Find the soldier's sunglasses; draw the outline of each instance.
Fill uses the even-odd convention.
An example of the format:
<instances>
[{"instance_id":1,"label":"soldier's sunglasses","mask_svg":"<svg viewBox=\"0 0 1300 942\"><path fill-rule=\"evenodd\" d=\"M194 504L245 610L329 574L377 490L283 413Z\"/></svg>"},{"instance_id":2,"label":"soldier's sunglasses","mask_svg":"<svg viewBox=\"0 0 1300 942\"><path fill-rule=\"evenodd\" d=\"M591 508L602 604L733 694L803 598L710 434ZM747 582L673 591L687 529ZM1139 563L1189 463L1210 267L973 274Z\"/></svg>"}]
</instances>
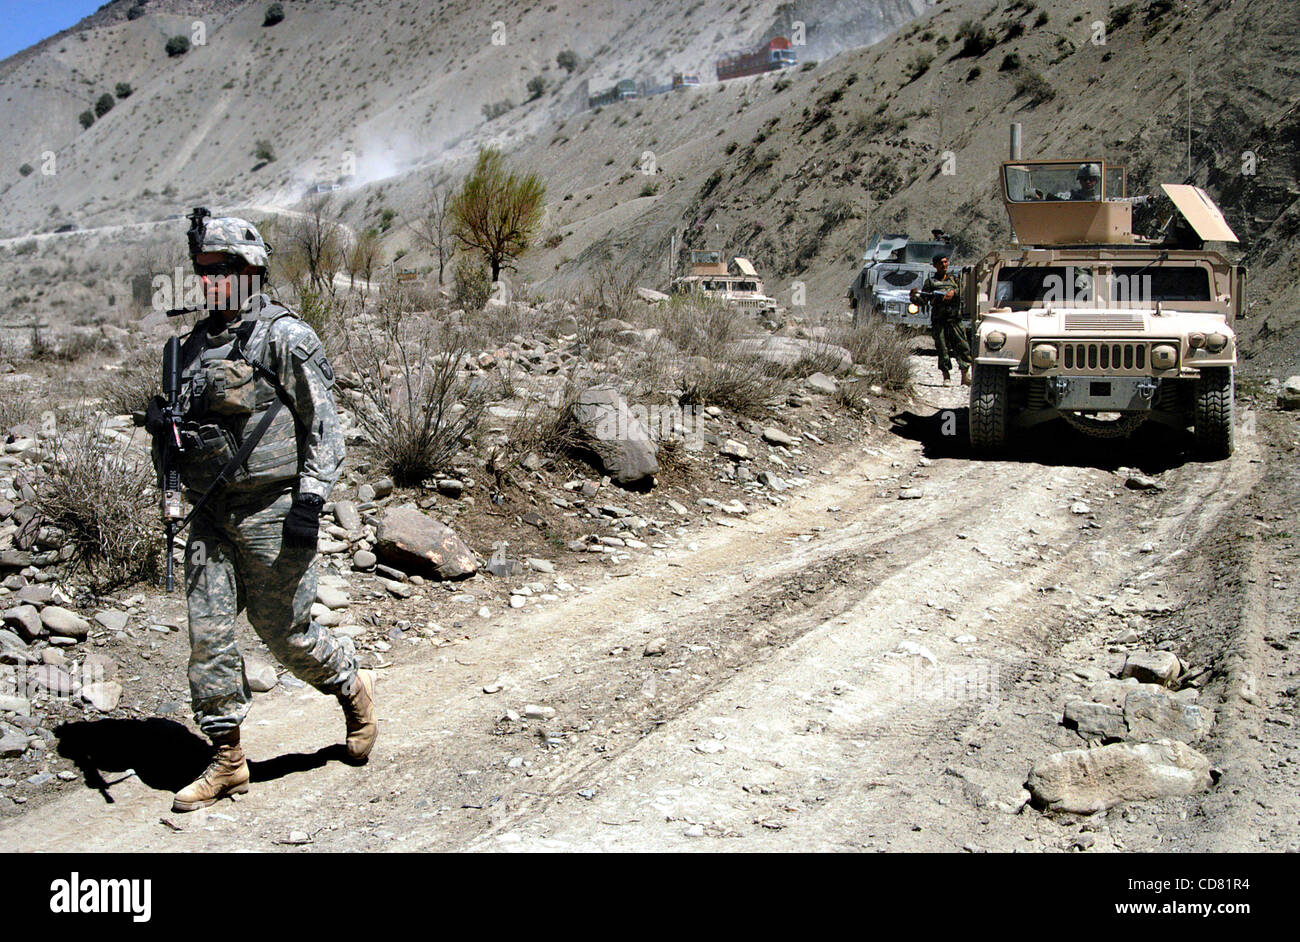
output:
<instances>
[{"instance_id":1,"label":"soldier's sunglasses","mask_svg":"<svg viewBox=\"0 0 1300 942\"><path fill-rule=\"evenodd\" d=\"M194 270L198 276L224 276L241 274L245 266L242 262L231 260L205 264L194 263Z\"/></svg>"}]
</instances>

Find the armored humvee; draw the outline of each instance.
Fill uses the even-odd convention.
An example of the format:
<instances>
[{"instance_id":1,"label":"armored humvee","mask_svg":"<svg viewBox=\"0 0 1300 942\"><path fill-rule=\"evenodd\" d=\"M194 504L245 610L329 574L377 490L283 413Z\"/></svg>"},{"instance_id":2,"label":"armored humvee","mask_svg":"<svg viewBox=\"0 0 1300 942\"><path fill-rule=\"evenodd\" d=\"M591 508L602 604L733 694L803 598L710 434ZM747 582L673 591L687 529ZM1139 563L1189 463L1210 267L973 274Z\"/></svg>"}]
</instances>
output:
<instances>
[{"instance_id":1,"label":"armored humvee","mask_svg":"<svg viewBox=\"0 0 1300 942\"><path fill-rule=\"evenodd\" d=\"M719 252L695 250L690 253L691 267L690 274L673 279L668 290L674 295L702 295L741 309L762 314L773 314L777 308L777 301L765 293L764 285L750 261L742 256L731 259L739 274L733 275Z\"/></svg>"},{"instance_id":2,"label":"armored humvee","mask_svg":"<svg viewBox=\"0 0 1300 942\"><path fill-rule=\"evenodd\" d=\"M1230 322L1244 315L1245 270L1204 243L1238 241L1217 207L1204 190L1188 185L1162 185L1175 209L1159 238L1147 239L1132 233L1133 200L1127 196L1125 169L1100 160L1050 161L1009 161L1001 165L1002 196L1018 244L986 255L973 267L964 287L964 304L976 319L970 401L970 439L974 452L987 455L1002 451L1011 435L1059 417L1087 434L1100 437L1126 437L1150 421L1193 431L1196 450L1203 458L1226 458L1233 450L1235 336Z\"/></svg>"},{"instance_id":3,"label":"armored humvee","mask_svg":"<svg viewBox=\"0 0 1300 942\"><path fill-rule=\"evenodd\" d=\"M928 304L916 304L911 301L910 290L921 288L926 278L933 273L933 258L940 252L952 256L953 244L940 230L934 230L932 240L917 240L904 234L888 233L876 234L869 242L863 257L864 264L848 290L855 325L861 323L869 316L879 317L886 322L901 326L927 328L931 325ZM963 270L951 265L949 270L960 279Z\"/></svg>"}]
</instances>

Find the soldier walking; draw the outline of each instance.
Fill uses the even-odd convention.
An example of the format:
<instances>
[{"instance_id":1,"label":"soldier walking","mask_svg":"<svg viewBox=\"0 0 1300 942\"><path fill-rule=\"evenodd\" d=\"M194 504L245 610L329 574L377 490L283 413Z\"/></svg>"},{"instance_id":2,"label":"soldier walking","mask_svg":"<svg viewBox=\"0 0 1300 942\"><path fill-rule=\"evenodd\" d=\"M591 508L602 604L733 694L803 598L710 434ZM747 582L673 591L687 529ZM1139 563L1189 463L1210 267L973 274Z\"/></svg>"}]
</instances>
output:
<instances>
[{"instance_id":1,"label":"soldier walking","mask_svg":"<svg viewBox=\"0 0 1300 942\"><path fill-rule=\"evenodd\" d=\"M971 360L969 345L961 323L959 291L959 282L948 270L948 255L940 254L933 257L934 273L926 279L920 291L913 288L911 294L913 302L917 302L923 292L931 300L931 333L935 343L939 368L945 385L951 382L952 358L956 358L960 371L962 385L970 385L969 367Z\"/></svg>"},{"instance_id":2,"label":"soldier walking","mask_svg":"<svg viewBox=\"0 0 1300 942\"><path fill-rule=\"evenodd\" d=\"M155 442L155 456L178 443L181 483L194 510L184 560L191 651L188 671L192 705L198 726L214 743L215 757L201 776L175 796L174 811L184 812L211 805L224 796L248 791L249 771L240 742L240 727L252 700L235 634L236 615L245 609L253 629L295 677L340 700L346 720L346 751L351 762L365 761L375 743L374 672L362 669L334 634L309 617L317 591L316 559L320 512L341 468L344 444L332 391L334 376L318 335L293 312L259 292L271 251L252 224L237 218L205 218L206 210L195 210L189 235L191 259L204 288L207 314L181 345L180 423L172 425L161 396L151 403L145 420Z\"/></svg>"}]
</instances>

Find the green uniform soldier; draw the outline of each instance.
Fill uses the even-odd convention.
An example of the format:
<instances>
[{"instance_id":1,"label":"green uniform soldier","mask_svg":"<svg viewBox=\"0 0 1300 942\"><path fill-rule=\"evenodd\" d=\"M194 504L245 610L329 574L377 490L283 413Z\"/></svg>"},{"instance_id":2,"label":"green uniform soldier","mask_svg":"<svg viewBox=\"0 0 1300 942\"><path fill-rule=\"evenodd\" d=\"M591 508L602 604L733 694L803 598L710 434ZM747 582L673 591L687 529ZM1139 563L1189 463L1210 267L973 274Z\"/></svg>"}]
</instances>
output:
<instances>
[{"instance_id":1,"label":"green uniform soldier","mask_svg":"<svg viewBox=\"0 0 1300 942\"><path fill-rule=\"evenodd\" d=\"M233 218L198 219L190 233L193 265L203 284L208 315L185 339L181 349L181 423L174 427L163 419L161 396L151 404L147 420L157 450L166 435L178 437L181 481L189 503L197 504L184 556L191 653L188 674L196 722L217 748L214 760L201 776L175 796L174 811L185 812L210 805L224 796L248 791L249 771L240 742L240 727L252 699L235 638L236 616L241 610L273 654L299 679L339 699L346 717L346 753L351 761L365 761L377 739L373 671L358 670L355 658L337 638L309 616L317 591L316 559L320 512L340 470L345 448L333 394L333 373L316 332L287 308L257 292L266 275L269 249L251 223ZM230 466L251 437L256 440L243 462Z\"/></svg>"},{"instance_id":2,"label":"green uniform soldier","mask_svg":"<svg viewBox=\"0 0 1300 942\"><path fill-rule=\"evenodd\" d=\"M923 292L931 298L931 333L935 342L939 368L945 384L951 381L952 357L957 360L963 385L970 385L969 367L971 359L969 345L961 324L960 305L960 287L957 279L948 271L948 255L940 254L933 258L934 274L928 277L920 290L912 289L911 295L913 302L917 302Z\"/></svg>"}]
</instances>

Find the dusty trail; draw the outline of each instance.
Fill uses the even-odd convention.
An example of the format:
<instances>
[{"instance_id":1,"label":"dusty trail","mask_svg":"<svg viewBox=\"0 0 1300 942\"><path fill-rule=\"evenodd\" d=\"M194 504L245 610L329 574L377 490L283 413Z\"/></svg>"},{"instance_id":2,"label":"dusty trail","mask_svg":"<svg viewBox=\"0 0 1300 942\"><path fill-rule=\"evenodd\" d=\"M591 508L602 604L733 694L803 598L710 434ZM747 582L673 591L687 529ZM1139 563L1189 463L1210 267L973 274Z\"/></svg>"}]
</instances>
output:
<instances>
[{"instance_id":1,"label":"dusty trail","mask_svg":"<svg viewBox=\"0 0 1300 942\"><path fill-rule=\"evenodd\" d=\"M1069 849L1081 828L1016 810L1025 773L1035 758L1081 743L1058 725L1070 668L1105 658L1111 609L1165 596L1192 554L1234 514L1265 473L1261 443L1248 438L1230 462L1176 465L1163 475L1163 493L1134 492L1105 468L1017 461L973 462L935 436L943 416L911 420L920 441L895 435L841 458L830 474L783 505L698 534L696 547L638 561L586 592L501 622L461 645L415 654L383 672L380 689L381 741L368 768L348 768L327 748L341 725L334 702L307 690L260 699L245 733L256 785L248 798L187 816L170 815L166 775L143 771L101 790L79 789L0 826L0 847L51 850L143 850L278 849L297 830L322 849ZM1138 810L1095 839L1097 849L1160 847L1159 809ZM555 719L522 723L502 718L532 702L555 708ZM931 410L958 406L964 390L930 388ZM664 657L642 657L644 645L659 636L667 641ZM1070 504L1081 499L1092 505L1089 515L1072 514ZM899 500L903 486L922 489L921 499ZM480 688L495 679L504 689L490 696Z\"/></svg>"}]
</instances>

